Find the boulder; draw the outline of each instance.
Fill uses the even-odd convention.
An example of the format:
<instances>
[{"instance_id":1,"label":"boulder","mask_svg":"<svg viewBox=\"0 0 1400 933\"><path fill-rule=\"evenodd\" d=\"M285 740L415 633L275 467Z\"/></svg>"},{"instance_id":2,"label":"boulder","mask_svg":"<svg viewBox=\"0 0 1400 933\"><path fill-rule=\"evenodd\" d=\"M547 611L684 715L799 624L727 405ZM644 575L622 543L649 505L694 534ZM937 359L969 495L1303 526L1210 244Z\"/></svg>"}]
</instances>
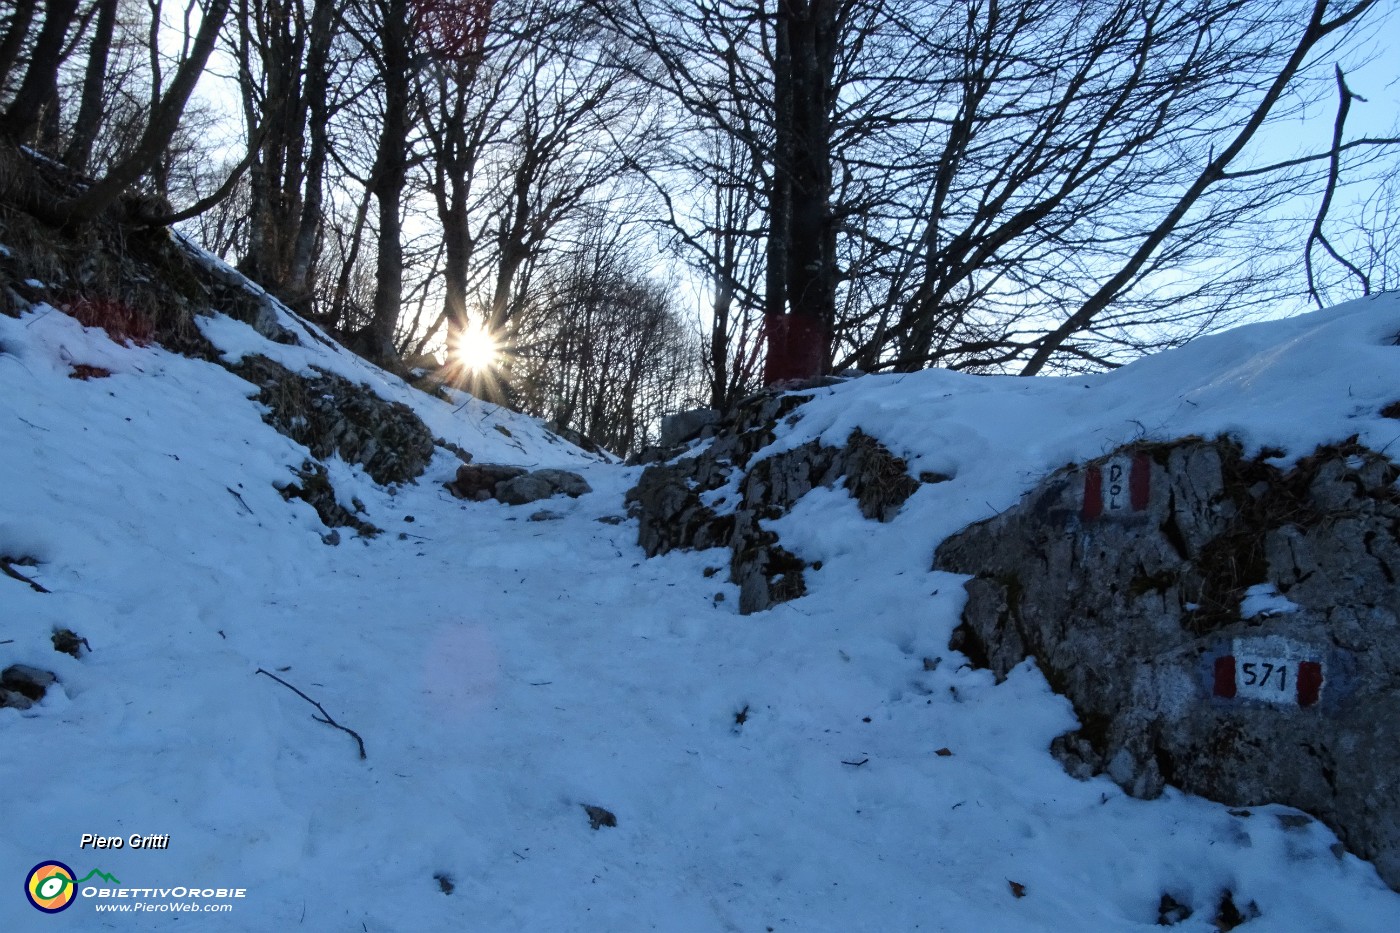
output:
<instances>
[{"instance_id":1,"label":"boulder","mask_svg":"<svg viewBox=\"0 0 1400 933\"><path fill-rule=\"evenodd\" d=\"M499 464L483 464L463 463L458 469L454 481L446 484L446 488L456 497L482 501L493 498L511 505L521 505L562 494L574 498L590 492L591 488L580 474L558 469L544 469L531 472L522 467Z\"/></svg>"},{"instance_id":2,"label":"boulder","mask_svg":"<svg viewBox=\"0 0 1400 933\"><path fill-rule=\"evenodd\" d=\"M514 477L503 482L496 488L496 498L510 505L521 505L562 494L574 499L592 490L581 476L573 472L555 469L542 469Z\"/></svg>"},{"instance_id":3,"label":"boulder","mask_svg":"<svg viewBox=\"0 0 1400 933\"><path fill-rule=\"evenodd\" d=\"M700 436L705 429L715 427L721 420L720 413L713 408L698 408L662 417L658 446L662 448L676 447Z\"/></svg>"},{"instance_id":4,"label":"boulder","mask_svg":"<svg viewBox=\"0 0 1400 933\"><path fill-rule=\"evenodd\" d=\"M1350 443L1320 449L1287 471L1245 453L1231 440L1188 439L1168 444L1139 444L1050 476L1016 506L945 541L935 554L934 568L973 575L962 621L952 645L1000 677L1032 655L1054 689L1071 700L1082 728L1055 741L1053 751L1077 777L1105 773L1134 796L1153 797L1167 784L1237 807L1278 802L1308 811L1330 826L1353 852L1374 862L1387 883L1400 889L1400 688L1392 673L1400 666L1400 494L1394 485L1400 471L1383 456Z\"/></svg>"},{"instance_id":5,"label":"boulder","mask_svg":"<svg viewBox=\"0 0 1400 933\"><path fill-rule=\"evenodd\" d=\"M541 469L534 472L530 475L544 479L554 490L553 494L560 494L573 498L577 498L592 491L591 487L582 476L576 473L559 469Z\"/></svg>"},{"instance_id":6,"label":"boulder","mask_svg":"<svg viewBox=\"0 0 1400 933\"><path fill-rule=\"evenodd\" d=\"M523 467L495 464L482 464L464 463L458 467L454 481L446 484L447 488L456 497L480 501L495 497L497 485L528 472Z\"/></svg>"},{"instance_id":7,"label":"boulder","mask_svg":"<svg viewBox=\"0 0 1400 933\"><path fill-rule=\"evenodd\" d=\"M519 476L506 480L499 484L495 497L506 504L515 505L522 505L551 497L556 490L547 478L534 473L525 473Z\"/></svg>"},{"instance_id":8,"label":"boulder","mask_svg":"<svg viewBox=\"0 0 1400 933\"><path fill-rule=\"evenodd\" d=\"M0 707L7 706L25 710L43 698L47 691L58 679L53 673L25 665L16 664L8 667L0 674Z\"/></svg>"}]
</instances>

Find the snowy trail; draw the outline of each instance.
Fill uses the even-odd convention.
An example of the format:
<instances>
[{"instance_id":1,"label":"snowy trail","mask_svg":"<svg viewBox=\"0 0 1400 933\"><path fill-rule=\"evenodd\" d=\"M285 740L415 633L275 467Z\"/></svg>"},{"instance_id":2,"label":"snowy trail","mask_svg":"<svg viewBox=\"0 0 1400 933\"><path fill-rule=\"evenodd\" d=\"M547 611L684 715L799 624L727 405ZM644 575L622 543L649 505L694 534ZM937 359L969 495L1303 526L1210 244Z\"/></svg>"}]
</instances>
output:
<instances>
[{"instance_id":1,"label":"snowy trail","mask_svg":"<svg viewBox=\"0 0 1400 933\"><path fill-rule=\"evenodd\" d=\"M804 599L740 618L717 551L643 559L633 523L609 525L637 471L604 464L578 465L596 491L576 501L550 501L558 521L527 521L534 508L453 501L438 485L455 466L443 453L420 482L390 495L351 470L343 478L386 534L327 548L308 506L283 502L270 485L305 454L263 425L243 383L215 367L151 350L120 349L56 315L32 326L0 317L2 552L32 554L48 595L0 579L0 661L54 669L62 685L32 711L0 710L1 780L8 797L0 843L0 929L144 929L438 931L1153 930L1164 891L1196 910L1178 929L1205 931L1224 890L1261 911L1246 930L1395 930L1400 900L1318 824L1288 825L1283 808L1255 808L1247 815L1173 792L1153 803L1129 799L1109 780L1073 781L1047 753L1049 739L1075 724L1069 707L1028 663L999 687L946 649L962 601L959 578L927 571L941 529L1025 481L1016 476L994 488L921 489L892 524L867 523L844 491L815 490L777 525L788 544L824 561ZM101 915L85 902L58 919L40 916L17 894L25 872L45 857L114 874L126 888L182 884L246 888L230 915ZM80 834L170 833L166 851L79 851ZM312 706L255 670L263 667L299 687L364 738L369 758L360 762L351 737L312 719ZM47 635L58 624L89 637L95 650L78 661L52 652ZM70 379L57 347L118 374L89 382ZM845 429L830 406L793 432ZM584 803L612 810L618 826L591 830ZM1058 456L1059 440L1025 460Z\"/></svg>"}]
</instances>

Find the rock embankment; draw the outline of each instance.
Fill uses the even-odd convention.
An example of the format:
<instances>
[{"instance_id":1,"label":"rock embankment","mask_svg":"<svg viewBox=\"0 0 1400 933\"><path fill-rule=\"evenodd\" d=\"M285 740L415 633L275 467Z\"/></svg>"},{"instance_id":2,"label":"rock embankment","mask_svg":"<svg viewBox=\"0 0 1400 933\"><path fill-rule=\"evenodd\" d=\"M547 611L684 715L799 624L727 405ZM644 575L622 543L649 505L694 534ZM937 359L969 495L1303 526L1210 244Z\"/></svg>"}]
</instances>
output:
<instances>
[{"instance_id":1,"label":"rock embankment","mask_svg":"<svg viewBox=\"0 0 1400 933\"><path fill-rule=\"evenodd\" d=\"M813 441L763 458L759 453L773 442L778 423L800 417L798 410L808 396L764 394L748 399L718 422L706 419L702 429L711 437L697 452L648 467L627 497L631 513L639 519L639 543L650 557L678 548L730 548L729 577L740 588L739 611L747 615L806 594L805 572L812 565L780 544L777 533L763 524L784 515L807 491L843 481L867 518L887 522L920 484L908 474L907 465L873 438L856 429L841 448ZM736 487L728 496L720 492L730 486Z\"/></svg>"},{"instance_id":2,"label":"rock embankment","mask_svg":"<svg viewBox=\"0 0 1400 933\"><path fill-rule=\"evenodd\" d=\"M1054 751L1076 776L1105 773L1135 796L1154 797L1168 784L1235 806L1283 802L1324 820L1357 855L1373 860L1385 881L1400 889L1400 547L1400 470L1385 457L1351 443L1320 449L1288 470L1249 457L1231 440L1186 439L1175 443L1131 446L1102 459L1053 474L1014 508L948 539L936 552L934 568L975 575L967 585L969 600L952 645L999 676L1032 655L1055 690L1070 698L1083 727L1055 741Z\"/></svg>"}]
</instances>

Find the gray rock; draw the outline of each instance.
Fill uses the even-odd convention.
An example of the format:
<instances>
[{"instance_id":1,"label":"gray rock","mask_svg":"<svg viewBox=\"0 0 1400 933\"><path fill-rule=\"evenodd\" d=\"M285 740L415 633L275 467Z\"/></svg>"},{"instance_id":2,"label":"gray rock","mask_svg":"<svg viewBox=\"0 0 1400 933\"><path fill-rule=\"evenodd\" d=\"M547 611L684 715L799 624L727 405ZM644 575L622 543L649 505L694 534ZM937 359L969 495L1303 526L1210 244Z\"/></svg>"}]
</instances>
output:
<instances>
[{"instance_id":1,"label":"gray rock","mask_svg":"<svg viewBox=\"0 0 1400 933\"><path fill-rule=\"evenodd\" d=\"M271 341L280 344L295 345L299 343L294 333L280 323L279 316L270 303L263 303L256 310L251 325L257 333Z\"/></svg>"},{"instance_id":2,"label":"gray rock","mask_svg":"<svg viewBox=\"0 0 1400 933\"><path fill-rule=\"evenodd\" d=\"M4 689L0 689L0 708L12 708L22 710L30 709L33 705L33 702L22 694L17 692L12 692Z\"/></svg>"},{"instance_id":3,"label":"gray rock","mask_svg":"<svg viewBox=\"0 0 1400 933\"><path fill-rule=\"evenodd\" d=\"M718 424L721 419L720 413L713 408L699 408L662 417L658 446L662 448L676 447L701 435L702 431Z\"/></svg>"},{"instance_id":4,"label":"gray rock","mask_svg":"<svg viewBox=\"0 0 1400 933\"><path fill-rule=\"evenodd\" d=\"M521 505L549 498L555 493L555 487L546 478L530 472L499 483L496 488L495 497L502 502L512 505Z\"/></svg>"},{"instance_id":5,"label":"gray rock","mask_svg":"<svg viewBox=\"0 0 1400 933\"><path fill-rule=\"evenodd\" d=\"M1051 476L1014 508L948 539L937 551L934 568L975 574L953 646L1000 677L1032 655L1053 687L1070 699L1083 726L1078 732L1056 739L1052 749L1073 775L1105 773L1132 794L1151 798L1169 784L1237 807L1278 802L1307 811L1328 824L1354 853L1372 860L1387 883L1400 888L1400 701L1394 670L1400 667L1400 497L1394 486L1400 470L1380 455L1351 445L1320 449L1286 474L1263 460L1249 460L1229 441L1187 440L1167 445L1139 445ZM1251 588L1268 585L1294 607L1274 614L1242 612L1242 600Z\"/></svg>"},{"instance_id":6,"label":"gray rock","mask_svg":"<svg viewBox=\"0 0 1400 933\"><path fill-rule=\"evenodd\" d=\"M755 454L773 442L777 422L798 417L795 410L807 400L805 396L761 394L745 400L713 428L714 441L698 455L649 466L627 498L631 513L639 519L639 544L650 557L677 548L730 547L729 579L740 588L739 611L746 615L804 595L806 562L780 545L777 534L762 524L783 515L811 489L843 481L867 517L887 522L920 484L908 475L907 465L862 431L853 431L845 446L836 449L814 441L751 463ZM739 472L737 502L716 499L707 504L701 497L732 482Z\"/></svg>"},{"instance_id":7,"label":"gray rock","mask_svg":"<svg viewBox=\"0 0 1400 933\"><path fill-rule=\"evenodd\" d=\"M532 476L542 478L551 485L555 494L562 494L572 498L577 498L592 491L591 487L582 476L574 472L557 469L542 469L532 472Z\"/></svg>"},{"instance_id":8,"label":"gray rock","mask_svg":"<svg viewBox=\"0 0 1400 933\"><path fill-rule=\"evenodd\" d=\"M445 485L456 497L481 501L493 497L499 484L527 473L524 467L496 464L484 464L464 463L457 468L454 480Z\"/></svg>"},{"instance_id":9,"label":"gray rock","mask_svg":"<svg viewBox=\"0 0 1400 933\"><path fill-rule=\"evenodd\" d=\"M58 680L53 673L25 665L16 664L8 667L0 674L0 690L7 694L7 699L0 704L22 709L26 709L35 701L42 700L47 690Z\"/></svg>"},{"instance_id":10,"label":"gray rock","mask_svg":"<svg viewBox=\"0 0 1400 933\"><path fill-rule=\"evenodd\" d=\"M334 529L345 527L353 528L361 537L373 537L383 530L363 519L340 504L339 497L325 467L319 462L307 460L296 473L297 481L288 483L279 490L284 499L302 499L313 507L323 523L332 532L322 536L323 542L330 545L338 544L341 536Z\"/></svg>"},{"instance_id":11,"label":"gray rock","mask_svg":"<svg viewBox=\"0 0 1400 933\"><path fill-rule=\"evenodd\" d=\"M562 494L573 498L591 492L591 488L579 474L557 469L543 469L523 474L505 480L496 486L495 497L501 501L513 505L521 505Z\"/></svg>"}]
</instances>

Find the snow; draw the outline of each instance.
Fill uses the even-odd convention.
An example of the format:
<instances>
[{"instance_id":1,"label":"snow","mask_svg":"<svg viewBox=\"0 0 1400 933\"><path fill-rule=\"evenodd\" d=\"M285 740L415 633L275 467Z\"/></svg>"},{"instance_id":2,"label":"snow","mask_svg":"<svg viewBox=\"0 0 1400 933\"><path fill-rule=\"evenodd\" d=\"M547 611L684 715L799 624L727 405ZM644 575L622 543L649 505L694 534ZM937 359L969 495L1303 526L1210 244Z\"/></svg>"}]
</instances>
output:
<instances>
[{"instance_id":1,"label":"snow","mask_svg":"<svg viewBox=\"0 0 1400 933\"><path fill-rule=\"evenodd\" d=\"M1301 608L1278 592L1276 586L1271 583L1262 583L1247 588L1241 601L1239 612L1240 618L1245 619L1295 612Z\"/></svg>"},{"instance_id":2,"label":"snow","mask_svg":"<svg viewBox=\"0 0 1400 933\"><path fill-rule=\"evenodd\" d=\"M20 662L56 672L61 682L30 711L0 710L6 809L0 843L0 930L52 927L16 891L32 866L48 858L114 875L124 888L244 888L230 913L114 915L94 906L170 899L81 897L66 915L83 929L528 930L1153 930L1164 891L1195 911L1178 929L1207 931L1223 891L1260 911L1247 930L1395 930L1400 899L1323 827L1277 805L1238 811L1172 791L1157 801L1132 800L1106 779L1072 780L1046 750L1075 721L1030 661L999 685L946 647L963 602L961 577L927 569L941 538L1010 505L1045 473L1136 438L1231 432L1253 451L1276 447L1283 462L1350 435L1384 450L1400 433L1378 410L1400 397L1400 302L1393 295L1215 336L1102 376L1022 380L940 373L861 378L816 392L772 452L818 437L840 444L856 425L950 482L923 486L889 525L867 522L844 491L815 490L774 525L787 548L822 563L805 598L741 619L734 587L702 572L728 562L722 550L643 559L633 522L608 525L639 472L583 454L526 419L463 396L451 404L429 398L320 341L290 314L302 347L274 345L226 316L203 320L204 332L230 357L262 352L294 368L329 368L416 408L434 432L489 460L578 469L596 491L547 503L559 520L528 522L532 508L455 501L441 489L458 461L441 452L418 483L388 490L338 462L332 478L386 534L327 547L311 507L276 493L307 452L263 424L252 386L217 366L152 348L122 347L49 307L0 321L0 554L38 561L22 569L51 594L0 577L0 668ZM165 851L79 849L82 835L170 834ZM284 678L365 739L363 762L351 737L314 719L317 709L258 670ZM76 630L94 649L79 660L52 651L53 628ZM617 827L590 830L585 803L615 812ZM77 362L111 369L109 378L69 379Z\"/></svg>"}]
</instances>

